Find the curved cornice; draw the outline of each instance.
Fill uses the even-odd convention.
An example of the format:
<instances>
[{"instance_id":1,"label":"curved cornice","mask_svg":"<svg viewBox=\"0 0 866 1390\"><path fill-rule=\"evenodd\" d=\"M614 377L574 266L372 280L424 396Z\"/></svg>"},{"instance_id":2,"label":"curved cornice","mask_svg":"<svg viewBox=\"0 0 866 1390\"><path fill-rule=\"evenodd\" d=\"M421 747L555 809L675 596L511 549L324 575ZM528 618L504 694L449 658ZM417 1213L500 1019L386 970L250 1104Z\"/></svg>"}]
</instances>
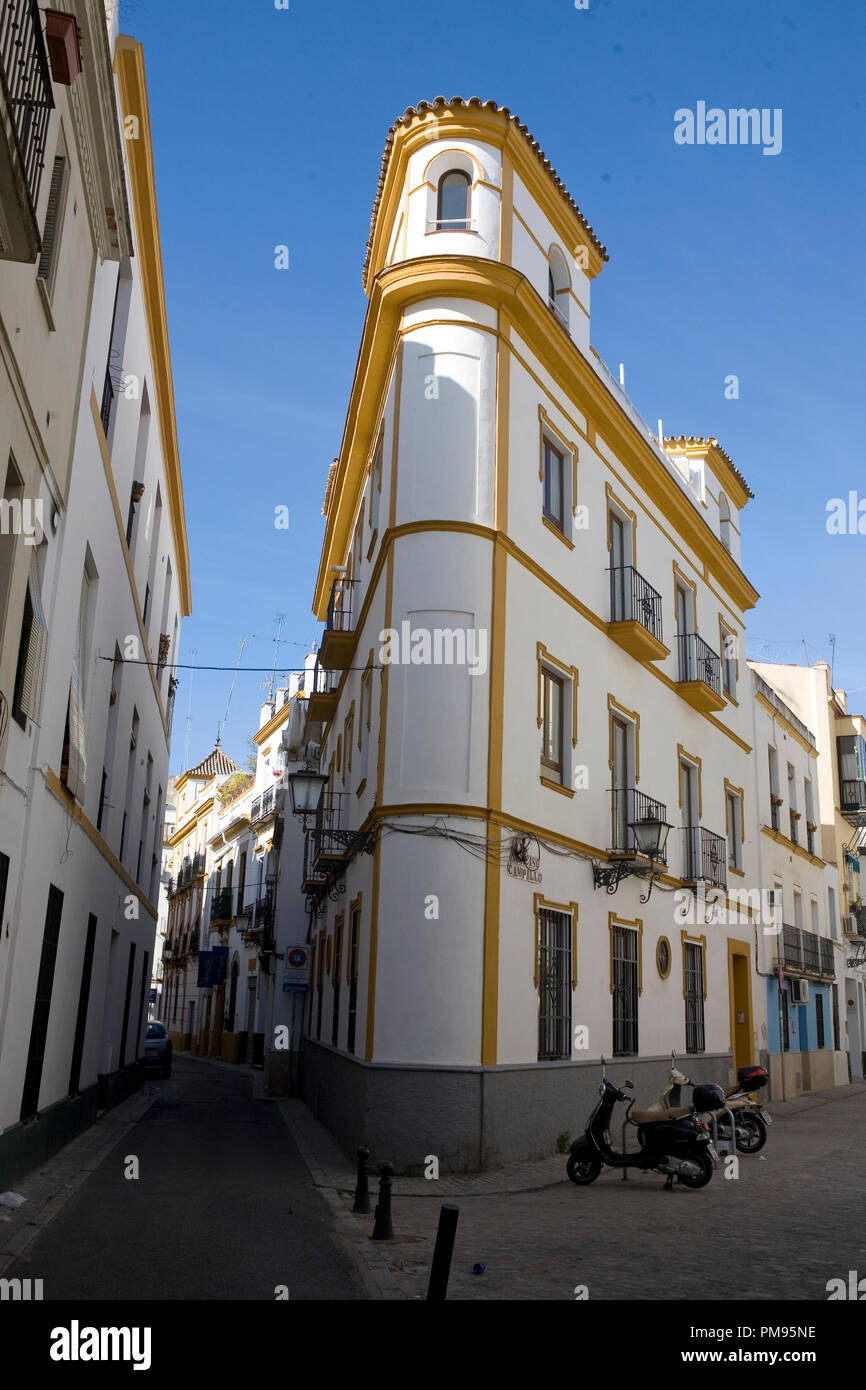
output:
<instances>
[{"instance_id":1,"label":"curved cornice","mask_svg":"<svg viewBox=\"0 0 866 1390\"><path fill-rule=\"evenodd\" d=\"M589 417L614 455L714 576L741 612L756 605L758 594L715 533L653 451L645 438L522 273L499 261L454 255L412 259L380 271L373 284L359 351L328 516L312 610L321 622L326 616L331 566L343 563L351 538L349 533L394 350L404 310L415 302L438 297L462 298L507 311L508 320L576 407Z\"/></svg>"},{"instance_id":2,"label":"curved cornice","mask_svg":"<svg viewBox=\"0 0 866 1390\"><path fill-rule=\"evenodd\" d=\"M586 273L593 279L609 258L608 253L528 128L506 107L499 107L493 101L436 98L432 103L424 102L408 109L389 130L381 163L379 181L375 198L363 272L364 290L369 294L371 282L383 266L389 239L404 189L408 157L418 149L436 140L478 140L498 149L511 160L511 164L564 243L574 254L579 247L586 249Z\"/></svg>"}]
</instances>

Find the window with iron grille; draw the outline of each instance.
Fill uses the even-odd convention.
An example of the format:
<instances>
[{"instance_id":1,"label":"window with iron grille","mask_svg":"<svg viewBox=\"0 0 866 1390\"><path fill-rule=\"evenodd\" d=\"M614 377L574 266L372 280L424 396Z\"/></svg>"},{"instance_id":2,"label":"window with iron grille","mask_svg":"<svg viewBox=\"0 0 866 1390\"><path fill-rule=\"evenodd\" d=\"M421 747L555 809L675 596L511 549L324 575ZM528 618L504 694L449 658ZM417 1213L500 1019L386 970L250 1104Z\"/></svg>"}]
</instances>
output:
<instances>
[{"instance_id":1,"label":"window with iron grille","mask_svg":"<svg viewBox=\"0 0 866 1390\"><path fill-rule=\"evenodd\" d=\"M686 942L684 959L685 977L686 1052L702 1052L705 1048L704 1015L704 975L703 948L701 944Z\"/></svg>"},{"instance_id":2,"label":"window with iron grille","mask_svg":"<svg viewBox=\"0 0 866 1390\"><path fill-rule=\"evenodd\" d=\"M572 914L542 907L539 911L538 932L538 972L539 1008L538 1060L568 1059L571 1054L572 939Z\"/></svg>"},{"instance_id":3,"label":"window with iron grille","mask_svg":"<svg viewBox=\"0 0 866 1390\"><path fill-rule=\"evenodd\" d=\"M815 997L816 1019L817 1045L818 1049L823 1049L825 1045L824 1004L823 996L817 992Z\"/></svg>"},{"instance_id":4,"label":"window with iron grille","mask_svg":"<svg viewBox=\"0 0 866 1390\"><path fill-rule=\"evenodd\" d=\"M638 934L633 929L615 925L613 947L613 1049L614 1055L632 1055L638 1052Z\"/></svg>"}]
</instances>

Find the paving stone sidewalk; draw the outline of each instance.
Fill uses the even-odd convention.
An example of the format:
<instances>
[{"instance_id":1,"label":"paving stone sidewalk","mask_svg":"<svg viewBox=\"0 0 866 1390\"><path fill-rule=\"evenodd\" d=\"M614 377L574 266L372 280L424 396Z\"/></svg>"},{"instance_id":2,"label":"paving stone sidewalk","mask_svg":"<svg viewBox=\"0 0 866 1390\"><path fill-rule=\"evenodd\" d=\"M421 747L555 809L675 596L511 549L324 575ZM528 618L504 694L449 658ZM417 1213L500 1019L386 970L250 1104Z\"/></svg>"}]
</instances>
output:
<instances>
[{"instance_id":1,"label":"paving stone sidewalk","mask_svg":"<svg viewBox=\"0 0 866 1390\"><path fill-rule=\"evenodd\" d=\"M833 1148L833 1130L848 1133L862 1121L866 1084L858 1082L768 1105L773 1120L766 1155L741 1159L742 1183L725 1183L720 1173L704 1194L678 1188L667 1194L660 1176L631 1173L628 1183L608 1169L591 1189L577 1189L567 1181L563 1154L479 1174L444 1175L437 1180L395 1175L393 1187L394 1240L372 1243L373 1215L355 1216L351 1211L356 1172L350 1159L300 1100L280 1100L280 1108L317 1187L326 1191L340 1231L380 1285L384 1297L425 1298L441 1203L453 1201L461 1208L448 1299L573 1299L575 1286L592 1278L590 1297L645 1298L672 1296L658 1291L660 1281L669 1279L669 1228L690 1220L699 1201L728 1227L731 1216L732 1259L719 1261L720 1246L706 1243L699 1269L687 1277L682 1256L676 1257L685 1297L744 1297L735 1278L731 1288L725 1282L736 1267L737 1215L740 1200L772 1204L768 1218L774 1227L796 1217L811 1170L820 1160L824 1132ZM838 1208L846 1206L844 1179L811 1209L817 1222L824 1199L833 1218L822 1252L831 1267L837 1251L833 1230L839 1230ZM807 1271L789 1257L790 1297L812 1297ZM643 1249L629 1243L628 1224L638 1218ZM371 1205L376 1206L376 1169L370 1179ZM849 1161L862 1168L859 1158L847 1144ZM768 1243L768 1251L779 1250L778 1233ZM610 1240L622 1248L611 1259ZM690 1227L687 1223L677 1234L686 1239ZM593 1250L606 1252L599 1263ZM840 1269L846 1257L839 1248Z\"/></svg>"}]
</instances>

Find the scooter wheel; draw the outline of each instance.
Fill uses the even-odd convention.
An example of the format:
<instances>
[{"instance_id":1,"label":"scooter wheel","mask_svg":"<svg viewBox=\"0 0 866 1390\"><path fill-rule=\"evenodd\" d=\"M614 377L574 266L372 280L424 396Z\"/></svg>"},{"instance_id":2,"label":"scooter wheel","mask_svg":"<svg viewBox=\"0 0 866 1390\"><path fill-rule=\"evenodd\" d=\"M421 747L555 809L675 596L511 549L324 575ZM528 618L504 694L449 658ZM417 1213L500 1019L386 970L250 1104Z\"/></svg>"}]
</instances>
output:
<instances>
[{"instance_id":1,"label":"scooter wheel","mask_svg":"<svg viewBox=\"0 0 866 1390\"><path fill-rule=\"evenodd\" d=\"M689 1177L682 1173L678 1173L678 1181L689 1188L698 1189L708 1184L713 1175L713 1162L708 1154L701 1153L690 1155L688 1161L692 1164L699 1166L701 1171Z\"/></svg>"},{"instance_id":2,"label":"scooter wheel","mask_svg":"<svg viewBox=\"0 0 866 1390\"><path fill-rule=\"evenodd\" d=\"M754 1113L747 1112L735 1119L736 1145L737 1150L743 1153L750 1154L758 1153L765 1145L767 1138L767 1128L762 1118Z\"/></svg>"},{"instance_id":3,"label":"scooter wheel","mask_svg":"<svg viewBox=\"0 0 866 1390\"><path fill-rule=\"evenodd\" d=\"M567 1173L570 1180L579 1185L590 1185L598 1176L602 1168L601 1158L597 1153L585 1151L577 1155L573 1154L569 1156L567 1163Z\"/></svg>"}]
</instances>

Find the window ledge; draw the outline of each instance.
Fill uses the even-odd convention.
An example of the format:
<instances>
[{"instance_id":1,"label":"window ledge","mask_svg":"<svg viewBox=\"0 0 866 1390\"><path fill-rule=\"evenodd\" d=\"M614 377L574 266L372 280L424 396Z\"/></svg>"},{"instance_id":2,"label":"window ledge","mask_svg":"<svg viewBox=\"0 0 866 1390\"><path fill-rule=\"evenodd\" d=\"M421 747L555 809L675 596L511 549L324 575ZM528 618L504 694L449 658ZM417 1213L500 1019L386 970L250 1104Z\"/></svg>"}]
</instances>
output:
<instances>
[{"instance_id":1,"label":"window ledge","mask_svg":"<svg viewBox=\"0 0 866 1390\"><path fill-rule=\"evenodd\" d=\"M746 876L745 871L730 865L728 865L727 872L741 878L745 878Z\"/></svg>"},{"instance_id":2,"label":"window ledge","mask_svg":"<svg viewBox=\"0 0 866 1390\"><path fill-rule=\"evenodd\" d=\"M542 522L544 526L571 550L575 549L574 543L565 535L563 531L547 519L546 517L542 516Z\"/></svg>"},{"instance_id":3,"label":"window ledge","mask_svg":"<svg viewBox=\"0 0 866 1390\"><path fill-rule=\"evenodd\" d=\"M542 785L567 797L572 798L575 794L574 790L566 787L561 784L556 782L542 774L540 780Z\"/></svg>"}]
</instances>

